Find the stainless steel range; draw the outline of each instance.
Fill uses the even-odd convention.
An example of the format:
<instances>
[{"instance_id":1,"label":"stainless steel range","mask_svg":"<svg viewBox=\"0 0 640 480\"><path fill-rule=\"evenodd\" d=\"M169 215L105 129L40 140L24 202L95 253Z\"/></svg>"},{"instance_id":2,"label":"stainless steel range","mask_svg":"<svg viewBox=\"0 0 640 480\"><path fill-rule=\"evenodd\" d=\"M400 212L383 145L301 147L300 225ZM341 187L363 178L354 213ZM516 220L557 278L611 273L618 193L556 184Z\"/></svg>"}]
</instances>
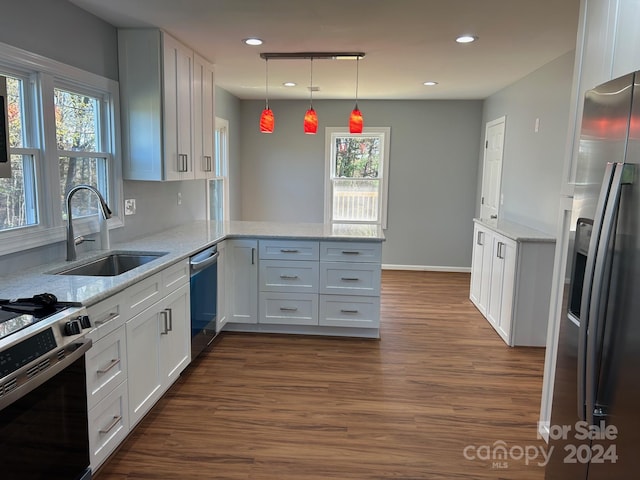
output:
<instances>
[{"instance_id":1,"label":"stainless steel range","mask_svg":"<svg viewBox=\"0 0 640 480\"><path fill-rule=\"evenodd\" d=\"M92 327L86 309L76 304L60 302L51 294L41 294L31 298L14 300L0 300L0 462L3 480L56 478L63 480L90 479L86 384L84 354L91 346L91 340L84 336Z\"/></svg>"}]
</instances>

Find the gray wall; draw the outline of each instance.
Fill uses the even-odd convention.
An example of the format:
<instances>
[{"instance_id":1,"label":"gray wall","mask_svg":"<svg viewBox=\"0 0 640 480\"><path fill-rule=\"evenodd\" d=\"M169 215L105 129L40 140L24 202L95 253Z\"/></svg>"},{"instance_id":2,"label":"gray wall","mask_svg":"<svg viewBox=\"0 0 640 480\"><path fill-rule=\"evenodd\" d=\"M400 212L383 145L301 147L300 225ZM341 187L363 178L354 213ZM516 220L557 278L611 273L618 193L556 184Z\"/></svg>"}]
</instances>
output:
<instances>
[{"instance_id":1,"label":"gray wall","mask_svg":"<svg viewBox=\"0 0 640 480\"><path fill-rule=\"evenodd\" d=\"M555 234L563 163L569 119L569 108L575 51L571 51L535 71L526 77L486 99L483 110L483 136L485 123L506 115L506 123L502 178L502 189L504 200L500 214L501 218L524 224L551 234ZM479 200L481 192L483 152L480 150L477 204L476 212L479 212ZM540 118L539 131L534 133L535 118Z\"/></svg>"},{"instance_id":2,"label":"gray wall","mask_svg":"<svg viewBox=\"0 0 640 480\"><path fill-rule=\"evenodd\" d=\"M0 18L0 42L5 43L90 72L114 80L118 80L117 47L116 28L65 0L2 0Z\"/></svg>"},{"instance_id":3,"label":"gray wall","mask_svg":"<svg viewBox=\"0 0 640 480\"><path fill-rule=\"evenodd\" d=\"M471 261L472 220L474 213L478 169L477 158L481 139L482 101L360 101L359 105L364 114L365 126L391 127L389 185L389 214L383 253L383 264L425 267L450 267L469 268ZM293 222L323 222L325 142L324 128L345 125L353 105L350 101L314 101L320 122L318 135L305 135L302 131L302 117L309 104L305 101L270 101L276 120L274 134L260 134L258 128L258 121L263 101L242 101L242 140L241 151L242 197L242 219Z\"/></svg>"}]
</instances>

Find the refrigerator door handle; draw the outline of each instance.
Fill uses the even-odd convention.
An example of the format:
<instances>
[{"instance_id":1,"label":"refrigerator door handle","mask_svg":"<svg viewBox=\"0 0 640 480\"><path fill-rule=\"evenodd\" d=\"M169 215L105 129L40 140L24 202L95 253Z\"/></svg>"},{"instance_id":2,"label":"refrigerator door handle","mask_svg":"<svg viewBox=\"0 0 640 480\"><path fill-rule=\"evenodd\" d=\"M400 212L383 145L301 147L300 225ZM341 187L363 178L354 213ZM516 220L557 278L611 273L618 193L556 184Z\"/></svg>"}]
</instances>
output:
<instances>
[{"instance_id":1,"label":"refrigerator door handle","mask_svg":"<svg viewBox=\"0 0 640 480\"><path fill-rule=\"evenodd\" d=\"M615 168L615 163L607 163L601 188L596 207L591 237L587 253L579 315L580 323L577 364L577 405L578 417L582 422L586 420L585 410L586 396L586 387L585 383L586 369L587 343L592 289L594 280L594 271L605 209L607 202Z\"/></svg>"},{"instance_id":2,"label":"refrigerator door handle","mask_svg":"<svg viewBox=\"0 0 640 480\"><path fill-rule=\"evenodd\" d=\"M634 172L634 165L618 163L614 165L614 173L602 221L595 262L591 297L587 322L586 354L584 358L585 366L585 394L586 420L591 426L596 423L595 415L598 374L598 359L602 342L603 302L608 301L604 298L606 283L605 274L609 257L608 253L620 203L621 186L632 183Z\"/></svg>"}]
</instances>

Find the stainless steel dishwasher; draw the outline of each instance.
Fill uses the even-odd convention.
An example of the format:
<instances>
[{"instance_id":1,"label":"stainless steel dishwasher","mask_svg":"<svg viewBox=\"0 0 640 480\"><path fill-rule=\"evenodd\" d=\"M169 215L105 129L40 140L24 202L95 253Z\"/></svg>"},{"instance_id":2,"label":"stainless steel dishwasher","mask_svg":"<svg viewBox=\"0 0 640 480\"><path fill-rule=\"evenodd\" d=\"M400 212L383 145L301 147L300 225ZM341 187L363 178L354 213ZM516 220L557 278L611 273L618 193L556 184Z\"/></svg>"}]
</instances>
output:
<instances>
[{"instance_id":1,"label":"stainless steel dishwasher","mask_svg":"<svg viewBox=\"0 0 640 480\"><path fill-rule=\"evenodd\" d=\"M217 289L218 284L217 265L218 253L215 245L190 257L190 295L191 317L191 359L195 359L213 340L217 334Z\"/></svg>"}]
</instances>

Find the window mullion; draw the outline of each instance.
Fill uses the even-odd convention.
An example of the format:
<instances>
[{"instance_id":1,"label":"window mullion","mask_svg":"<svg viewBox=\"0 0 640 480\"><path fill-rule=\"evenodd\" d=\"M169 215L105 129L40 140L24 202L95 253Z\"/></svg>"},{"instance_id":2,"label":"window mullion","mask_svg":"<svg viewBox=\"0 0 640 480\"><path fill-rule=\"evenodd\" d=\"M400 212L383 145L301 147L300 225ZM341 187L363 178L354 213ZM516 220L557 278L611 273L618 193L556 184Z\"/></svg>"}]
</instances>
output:
<instances>
[{"instance_id":1,"label":"window mullion","mask_svg":"<svg viewBox=\"0 0 640 480\"><path fill-rule=\"evenodd\" d=\"M58 195L60 180L60 174L58 166L56 132L54 97L54 79L52 75L47 73L40 73L39 78L40 89L39 90L38 107L42 121L40 122L42 130L40 136L42 140L41 148L43 153L40 167L43 173L41 180L42 195L38 199L43 218L43 223L50 227L64 226L60 202L53 201Z\"/></svg>"}]
</instances>

